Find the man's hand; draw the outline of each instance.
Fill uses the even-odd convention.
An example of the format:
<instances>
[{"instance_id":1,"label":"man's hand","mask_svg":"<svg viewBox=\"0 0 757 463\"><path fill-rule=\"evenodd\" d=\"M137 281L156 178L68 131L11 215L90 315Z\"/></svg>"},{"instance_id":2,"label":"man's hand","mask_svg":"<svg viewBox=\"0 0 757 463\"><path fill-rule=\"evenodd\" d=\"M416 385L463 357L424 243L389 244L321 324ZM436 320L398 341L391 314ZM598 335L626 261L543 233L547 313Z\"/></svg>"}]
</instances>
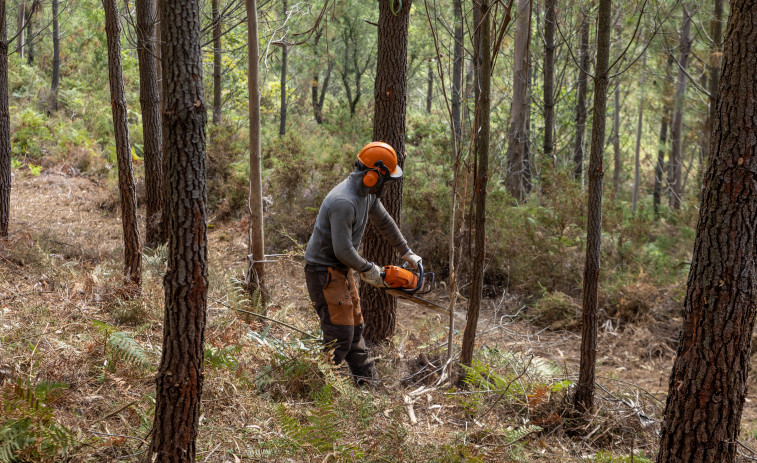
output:
<instances>
[{"instance_id":1,"label":"man's hand","mask_svg":"<svg viewBox=\"0 0 757 463\"><path fill-rule=\"evenodd\" d=\"M371 267L369 270L360 273L360 279L374 286L379 287L385 286L380 273L379 268L375 264L371 263Z\"/></svg>"},{"instance_id":2,"label":"man's hand","mask_svg":"<svg viewBox=\"0 0 757 463\"><path fill-rule=\"evenodd\" d=\"M422 260L420 256L416 255L412 250L408 250L402 257L402 259L406 261L413 269L418 269L418 265L421 261Z\"/></svg>"}]
</instances>

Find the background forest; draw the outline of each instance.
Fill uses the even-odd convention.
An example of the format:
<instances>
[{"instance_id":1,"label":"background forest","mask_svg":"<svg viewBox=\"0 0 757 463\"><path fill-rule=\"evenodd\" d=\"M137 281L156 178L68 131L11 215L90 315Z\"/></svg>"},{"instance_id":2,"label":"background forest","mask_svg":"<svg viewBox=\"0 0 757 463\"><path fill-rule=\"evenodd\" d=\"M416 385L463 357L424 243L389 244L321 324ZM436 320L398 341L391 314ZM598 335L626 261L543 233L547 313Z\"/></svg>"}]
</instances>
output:
<instances>
[{"instance_id":1,"label":"background forest","mask_svg":"<svg viewBox=\"0 0 757 463\"><path fill-rule=\"evenodd\" d=\"M379 10L376 1L261 1L258 5L261 142L267 294L246 292L249 160L248 28L244 1L200 2L204 93L207 110L207 175L209 260L208 315L204 352L205 380L197 448L197 461L650 461L654 458L671 367L676 352L711 132L728 4L671 0L617 2L612 8L604 153L604 175L598 305L597 388L594 414L578 420L569 403L578 372L588 217L589 151L592 136L598 2L572 0L494 2L489 155L481 312L474 361L456 371L460 382L446 378L448 317L406 302L399 302L397 328L389 343L374 346L384 386L361 391L321 356L315 317L304 284L302 255L323 197L352 170L356 154L373 134ZM161 355L166 245L147 240L143 252L141 295L124 290L117 159L104 9L96 0L6 0L12 185L9 239L0 242L0 408L0 461L139 461L146 453L155 410L154 374ZM429 299L450 305L450 255L455 255L458 315L451 344L460 344L476 259L476 89L473 38L476 21L472 2L448 2L415 0L409 10L404 177L401 198L401 230L439 283ZM140 229L148 228L144 119L140 105L139 30L134 2L118 2L123 78ZM757 411L748 398L741 423L739 458L754 459ZM455 60L455 31L459 26L464 40Z\"/></svg>"}]
</instances>

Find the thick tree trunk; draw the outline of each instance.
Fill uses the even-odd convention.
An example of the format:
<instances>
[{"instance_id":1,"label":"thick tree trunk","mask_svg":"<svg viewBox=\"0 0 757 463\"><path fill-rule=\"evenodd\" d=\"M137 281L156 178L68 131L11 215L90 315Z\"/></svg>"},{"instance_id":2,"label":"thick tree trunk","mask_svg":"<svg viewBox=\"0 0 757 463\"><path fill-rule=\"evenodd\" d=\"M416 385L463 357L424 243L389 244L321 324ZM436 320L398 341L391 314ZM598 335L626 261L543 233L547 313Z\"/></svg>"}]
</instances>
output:
<instances>
[{"instance_id":1,"label":"thick tree trunk","mask_svg":"<svg viewBox=\"0 0 757 463\"><path fill-rule=\"evenodd\" d=\"M212 123L216 125L220 124L222 119L222 83L221 79L222 59L221 41L222 29L222 21L219 12L219 0L212 0L211 10L212 8L213 34L213 55L214 59L213 64L213 110Z\"/></svg>"},{"instance_id":2,"label":"thick tree trunk","mask_svg":"<svg viewBox=\"0 0 757 463\"><path fill-rule=\"evenodd\" d=\"M133 175L126 102L122 70L120 33L121 27L118 15L118 6L116 0L103 0L108 51L108 70L118 169L118 178L124 243L125 265L124 269L125 275L132 285L138 288L141 284L141 247L137 219L137 211L136 192Z\"/></svg>"},{"instance_id":3,"label":"thick tree trunk","mask_svg":"<svg viewBox=\"0 0 757 463\"><path fill-rule=\"evenodd\" d=\"M543 147L545 159L552 157L553 168L557 168L557 160L554 154L554 143L553 139L554 129L554 88L555 54L555 43L554 39L556 26L556 16L557 0L546 0L545 7L544 39L545 41L544 64L544 73L543 77L544 87L543 95L544 101L544 142Z\"/></svg>"},{"instance_id":4,"label":"thick tree trunk","mask_svg":"<svg viewBox=\"0 0 757 463\"><path fill-rule=\"evenodd\" d=\"M166 240L163 221L163 210L165 201L161 118L159 85L157 73L156 45L157 41L156 34L157 12L155 0L136 0L137 31L137 47L140 77L140 102L142 114L144 146L146 197L146 245L153 249Z\"/></svg>"},{"instance_id":5,"label":"thick tree trunk","mask_svg":"<svg viewBox=\"0 0 757 463\"><path fill-rule=\"evenodd\" d=\"M11 181L11 157L10 134L9 95L8 84L8 52L7 29L7 5L6 0L0 0L0 239L8 236L10 209Z\"/></svg>"},{"instance_id":6,"label":"thick tree trunk","mask_svg":"<svg viewBox=\"0 0 757 463\"><path fill-rule=\"evenodd\" d=\"M585 128L587 116L586 105L586 101L588 89L588 75L590 63L589 54L589 20L582 10L581 17L581 22L579 40L579 55L578 59L580 64L576 106L576 130L574 142L573 156L574 172L574 179L583 181L584 145Z\"/></svg>"},{"instance_id":7,"label":"thick tree trunk","mask_svg":"<svg viewBox=\"0 0 757 463\"><path fill-rule=\"evenodd\" d=\"M593 409L594 388L597 336L598 283L600 268L601 240L603 161L605 133L605 119L607 100L610 35L612 0L599 0L597 39L597 51L595 71L592 137L589 169L587 239L583 289L582 325L581 330L582 337L579 376L574 399L574 407L581 413L590 413Z\"/></svg>"},{"instance_id":8,"label":"thick tree trunk","mask_svg":"<svg viewBox=\"0 0 757 463\"><path fill-rule=\"evenodd\" d=\"M460 143L462 134L461 121L461 110L463 61L463 53L462 0L453 0L453 10L455 23L454 28L453 63L452 80L452 102L451 100L453 130L455 138Z\"/></svg>"},{"instance_id":9,"label":"thick tree trunk","mask_svg":"<svg viewBox=\"0 0 757 463\"><path fill-rule=\"evenodd\" d=\"M722 74L718 93L708 165L704 178L699 218L683 311L683 326L669 383L669 390L662 427L658 462L734 462L737 454L741 415L747 391L752 333L757 305L757 159L757 141L753 135L757 123L757 0L733 0L724 47Z\"/></svg>"},{"instance_id":10,"label":"thick tree trunk","mask_svg":"<svg viewBox=\"0 0 757 463\"><path fill-rule=\"evenodd\" d=\"M681 41L678 59L679 69L678 67L673 120L671 130L672 148L669 165L668 180L670 188L669 204L672 209L680 209L683 191L682 172L682 136L684 100L687 83L687 77L685 71L689 58L691 42L690 35L691 17L688 6L683 3L683 23L681 31Z\"/></svg>"},{"instance_id":11,"label":"thick tree trunk","mask_svg":"<svg viewBox=\"0 0 757 463\"><path fill-rule=\"evenodd\" d=\"M258 56L258 25L256 0L246 0L246 6L248 21L248 78L250 141L250 173L248 205L250 214L248 240L248 257L249 261L246 282L249 293L253 295L257 291L264 302L266 298L263 260L265 260L262 191L262 177L260 131L260 102Z\"/></svg>"},{"instance_id":12,"label":"thick tree trunk","mask_svg":"<svg viewBox=\"0 0 757 463\"><path fill-rule=\"evenodd\" d=\"M477 70L479 74L478 79L480 90L476 104L476 112L479 116L477 128L477 157L475 177L474 199L475 207L475 254L472 261L471 286L466 325L463 336L461 358L461 363L470 366L472 362L481 301L482 301L485 253L486 196L487 191L490 130L491 48L491 22L490 5L488 0L474 0L473 8L479 8L480 32L475 39L476 58L480 65ZM530 7L527 11L530 17Z\"/></svg>"},{"instance_id":13,"label":"thick tree trunk","mask_svg":"<svg viewBox=\"0 0 757 463\"><path fill-rule=\"evenodd\" d=\"M282 45L282 58L281 65L280 88L280 116L279 135L281 136L285 135L286 131L287 103L286 93L287 91L287 69L288 49L286 45ZM287 0L282 0L283 17L286 18L287 14Z\"/></svg>"},{"instance_id":14,"label":"thick tree trunk","mask_svg":"<svg viewBox=\"0 0 757 463\"><path fill-rule=\"evenodd\" d=\"M526 177L526 144L527 140L526 125L529 79L528 80L530 31L531 25L531 0L517 0L517 9L516 26L514 43L513 80L513 89L511 109L511 114L506 155L507 163L507 172L505 182L506 189L517 201L524 201L527 194Z\"/></svg>"},{"instance_id":15,"label":"thick tree trunk","mask_svg":"<svg viewBox=\"0 0 757 463\"><path fill-rule=\"evenodd\" d=\"M653 206L655 219L659 219L659 208L661 203L663 191L663 184L665 168L664 161L664 156L667 149L667 137L671 114L670 104L663 100L662 105L663 114L661 120L661 125L658 148L657 162L655 168L655 178L653 194ZM670 86L668 83L671 79L671 70L673 62L672 55L669 55L667 60L665 78L663 82L663 93L668 95Z\"/></svg>"},{"instance_id":16,"label":"thick tree trunk","mask_svg":"<svg viewBox=\"0 0 757 463\"><path fill-rule=\"evenodd\" d=\"M396 15L391 12L392 0L379 0L377 72L374 90L375 107L374 114L373 140L386 142L396 150L400 167L404 166L405 154L405 127L407 72L407 46L409 17L412 1L408 0L402 3L402 7ZM365 322L365 336L368 342L374 344L385 342L391 339L395 329L396 317L396 300L384 292L365 284L361 284L360 296ZM386 266L396 261L395 251L391 245L383 239L373 224L369 222L364 237L364 257L368 260ZM403 180L399 180L388 185L382 199L382 203L398 225L400 224Z\"/></svg>"},{"instance_id":17,"label":"thick tree trunk","mask_svg":"<svg viewBox=\"0 0 757 463\"><path fill-rule=\"evenodd\" d=\"M19 2L18 6L17 21L17 46L16 51L22 59L25 57L25 51L26 53L25 44L26 36L25 32L26 24L26 6L24 2ZM6 26L7 29L7 23Z\"/></svg>"},{"instance_id":18,"label":"thick tree trunk","mask_svg":"<svg viewBox=\"0 0 757 463\"><path fill-rule=\"evenodd\" d=\"M166 177L168 229L168 266L164 280L165 302L164 336L161 363L156 376L156 392L155 415L149 457L150 462L196 462L196 441L199 425L200 403L203 386L203 349L208 283L206 203L205 130L207 115L202 82L202 56L200 46L201 11L197 1L161 0L161 37L163 45L163 93L166 111L163 115L164 150L167 163Z\"/></svg>"},{"instance_id":19,"label":"thick tree trunk","mask_svg":"<svg viewBox=\"0 0 757 463\"><path fill-rule=\"evenodd\" d=\"M52 7L53 45L53 64L52 69L51 92L50 100L51 106L51 110L57 111L58 107L58 91L60 71L60 37L58 11L58 0L52 0Z\"/></svg>"},{"instance_id":20,"label":"thick tree trunk","mask_svg":"<svg viewBox=\"0 0 757 463\"><path fill-rule=\"evenodd\" d=\"M639 194L640 176L640 151L643 123L643 108L645 103L644 98L644 89L646 77L646 52L643 52L642 58L641 69L640 95L639 98L639 111L637 127L636 140L634 159L634 180L632 196L632 212L635 214L637 206Z\"/></svg>"}]
</instances>

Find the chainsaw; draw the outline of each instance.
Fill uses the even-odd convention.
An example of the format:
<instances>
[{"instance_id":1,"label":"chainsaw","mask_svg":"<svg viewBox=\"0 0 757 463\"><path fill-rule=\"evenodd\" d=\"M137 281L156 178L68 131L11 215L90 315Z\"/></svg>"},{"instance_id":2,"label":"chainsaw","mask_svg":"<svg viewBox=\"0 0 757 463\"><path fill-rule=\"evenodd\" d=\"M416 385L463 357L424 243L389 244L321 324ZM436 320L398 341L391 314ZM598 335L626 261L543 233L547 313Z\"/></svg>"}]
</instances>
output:
<instances>
[{"instance_id":1,"label":"chainsaw","mask_svg":"<svg viewBox=\"0 0 757 463\"><path fill-rule=\"evenodd\" d=\"M401 267L391 265L383 267L380 272L383 282L383 286L375 286L395 297L408 300L435 311L440 311L448 314L448 309L418 296L428 294L433 288L435 277L434 273L424 271L422 264L419 261L417 272L410 271L405 266Z\"/></svg>"}]
</instances>

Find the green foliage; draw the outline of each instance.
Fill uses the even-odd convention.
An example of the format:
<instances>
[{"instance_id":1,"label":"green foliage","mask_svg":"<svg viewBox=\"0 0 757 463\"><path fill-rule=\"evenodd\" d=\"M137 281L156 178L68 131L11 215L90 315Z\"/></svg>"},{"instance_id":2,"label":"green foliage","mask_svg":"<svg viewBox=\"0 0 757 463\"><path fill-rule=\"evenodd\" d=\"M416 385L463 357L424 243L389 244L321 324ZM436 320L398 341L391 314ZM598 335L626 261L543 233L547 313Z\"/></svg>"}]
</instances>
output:
<instances>
[{"instance_id":1,"label":"green foliage","mask_svg":"<svg viewBox=\"0 0 757 463\"><path fill-rule=\"evenodd\" d=\"M152 365L145 351L129 333L122 331L116 331L118 328L101 321L96 320L91 323L105 336L105 345L106 349L110 354L113 360L121 360L145 370L151 369Z\"/></svg>"},{"instance_id":2,"label":"green foliage","mask_svg":"<svg viewBox=\"0 0 757 463\"><path fill-rule=\"evenodd\" d=\"M237 356L241 350L241 346L229 346L218 348L209 344L204 344L204 366L216 369L222 368L231 371L237 370L238 365Z\"/></svg>"},{"instance_id":3,"label":"green foliage","mask_svg":"<svg viewBox=\"0 0 757 463\"><path fill-rule=\"evenodd\" d=\"M605 451L601 451L596 454L596 456L591 460L598 463L652 463L654 460L648 457L647 458L643 452L639 455L617 456L610 452Z\"/></svg>"},{"instance_id":4,"label":"green foliage","mask_svg":"<svg viewBox=\"0 0 757 463\"><path fill-rule=\"evenodd\" d=\"M54 411L50 405L68 386L62 383L48 382L40 382L35 384L19 379L15 382L6 382L0 390L0 409L3 413L0 417L0 463L14 463L22 461L49 462L61 461L76 441L74 433L66 427L56 422Z\"/></svg>"}]
</instances>

